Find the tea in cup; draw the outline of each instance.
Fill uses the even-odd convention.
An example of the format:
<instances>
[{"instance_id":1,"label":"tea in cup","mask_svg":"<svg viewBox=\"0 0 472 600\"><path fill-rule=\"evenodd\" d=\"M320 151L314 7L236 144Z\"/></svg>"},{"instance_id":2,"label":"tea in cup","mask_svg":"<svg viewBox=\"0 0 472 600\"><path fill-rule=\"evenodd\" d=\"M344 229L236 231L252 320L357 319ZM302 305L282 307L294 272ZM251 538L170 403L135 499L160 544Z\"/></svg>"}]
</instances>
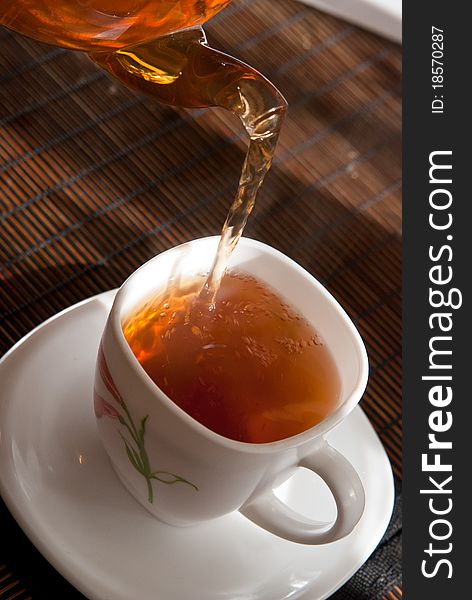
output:
<instances>
[{"instance_id":1,"label":"tea in cup","mask_svg":"<svg viewBox=\"0 0 472 600\"><path fill-rule=\"evenodd\" d=\"M206 279L197 276L189 280L176 282L135 310L122 324L125 337L139 363L160 389L188 414L211 430L230 439L252 443L267 443L290 437L314 426L335 410L340 398L340 379L330 352L310 323L300 315L263 282L241 271L230 272L223 277L214 301L209 305L206 296L201 291Z\"/></svg>"},{"instance_id":2,"label":"tea in cup","mask_svg":"<svg viewBox=\"0 0 472 600\"><path fill-rule=\"evenodd\" d=\"M159 519L174 525L191 525L238 510L258 525L279 536L299 543L316 544L328 543L349 534L362 515L365 500L362 484L352 465L326 442L323 435L347 416L360 400L367 381L367 356L359 334L339 304L310 274L279 252L263 244L243 238L230 257L229 269L211 306L198 294L220 238L214 237L192 241L153 258L130 276L117 293L100 345L95 384L95 407L100 435L118 476L136 498ZM294 473L297 467L307 467L322 477L332 491L339 514L331 527L303 518L278 499L273 490Z\"/></svg>"}]
</instances>

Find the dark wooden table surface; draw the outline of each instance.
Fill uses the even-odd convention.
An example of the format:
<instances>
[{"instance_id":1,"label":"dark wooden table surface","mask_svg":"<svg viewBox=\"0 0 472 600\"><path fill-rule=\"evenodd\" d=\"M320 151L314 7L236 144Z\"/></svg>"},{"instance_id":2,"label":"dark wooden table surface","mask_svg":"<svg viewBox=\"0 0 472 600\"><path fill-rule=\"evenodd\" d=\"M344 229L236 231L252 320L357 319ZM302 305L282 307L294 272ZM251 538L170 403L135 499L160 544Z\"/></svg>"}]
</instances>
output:
<instances>
[{"instance_id":1,"label":"dark wooden table surface","mask_svg":"<svg viewBox=\"0 0 472 600\"><path fill-rule=\"evenodd\" d=\"M0 28L0 354L46 318L81 299L120 285L128 274L156 253L189 239L218 233L236 186L246 143L237 121L219 110L178 111L135 95L96 68L85 55L39 44ZM245 233L283 251L323 281L352 317L367 345L372 373L362 406L387 449L400 490L401 463L401 49L394 44L294 1L237 0L206 26L211 43L252 64L270 78L288 98L290 108L273 167ZM4 505L0 505L0 600L82 597L45 562L14 522ZM401 597L400 539L401 514L398 506L393 523L379 548L368 563L335 597L370 600Z\"/></svg>"}]
</instances>

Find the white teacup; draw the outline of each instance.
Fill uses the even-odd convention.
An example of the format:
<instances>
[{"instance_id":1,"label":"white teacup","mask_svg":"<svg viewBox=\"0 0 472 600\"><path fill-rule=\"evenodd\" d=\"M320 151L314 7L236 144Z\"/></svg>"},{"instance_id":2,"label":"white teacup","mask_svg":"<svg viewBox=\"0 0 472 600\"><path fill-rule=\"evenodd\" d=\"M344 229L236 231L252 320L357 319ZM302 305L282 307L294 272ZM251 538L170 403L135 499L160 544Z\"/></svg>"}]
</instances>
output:
<instances>
[{"instance_id":1,"label":"white teacup","mask_svg":"<svg viewBox=\"0 0 472 600\"><path fill-rule=\"evenodd\" d=\"M317 425L295 436L271 443L253 444L228 439L206 428L177 406L150 378L134 356L122 332L121 321L155 292L166 287L170 279L177 274L184 279L210 270L219 237L210 237L189 242L156 256L132 274L118 291L102 337L95 378L95 408L100 436L120 479L137 500L158 518L173 525L184 526L215 518L237 510L259 526L285 539L306 544L322 544L332 542L350 534L364 511L364 490L358 475L352 465L323 439L325 434L344 419L359 402L367 383L368 365L364 344L350 319L332 295L309 273L277 250L254 240L242 238L231 257L230 267L250 274L267 283L313 324L331 351L341 378L341 403L334 412ZM306 467L321 476L331 490L337 505L337 517L332 525L312 521L297 513L276 497L273 490L294 473L297 467Z\"/></svg>"}]
</instances>

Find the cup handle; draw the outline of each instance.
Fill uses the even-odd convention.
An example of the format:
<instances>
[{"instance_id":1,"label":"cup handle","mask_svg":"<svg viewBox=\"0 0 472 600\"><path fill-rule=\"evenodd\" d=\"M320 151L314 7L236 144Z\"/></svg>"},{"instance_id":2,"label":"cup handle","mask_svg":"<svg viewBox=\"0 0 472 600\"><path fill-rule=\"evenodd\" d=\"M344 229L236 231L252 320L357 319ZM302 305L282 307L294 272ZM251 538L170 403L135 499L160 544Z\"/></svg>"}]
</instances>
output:
<instances>
[{"instance_id":1,"label":"cup handle","mask_svg":"<svg viewBox=\"0 0 472 600\"><path fill-rule=\"evenodd\" d=\"M365 495L363 486L357 473L349 461L341 454L326 442L319 448L309 455L301 459L298 466L307 468L321 476L333 494L337 507L337 517L333 524L318 522L304 517L289 507L277 497L272 488L265 492L239 509L241 513L256 524L270 532L285 539L303 544L316 545L326 544L340 539L351 533L363 514L365 503Z\"/></svg>"}]
</instances>

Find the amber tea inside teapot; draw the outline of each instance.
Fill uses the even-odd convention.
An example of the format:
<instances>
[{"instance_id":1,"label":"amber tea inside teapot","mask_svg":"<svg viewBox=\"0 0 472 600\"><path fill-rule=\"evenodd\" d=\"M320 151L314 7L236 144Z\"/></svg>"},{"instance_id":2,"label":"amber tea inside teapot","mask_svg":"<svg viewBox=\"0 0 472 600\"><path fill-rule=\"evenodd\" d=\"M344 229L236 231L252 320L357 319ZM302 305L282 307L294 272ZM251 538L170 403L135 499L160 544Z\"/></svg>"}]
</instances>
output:
<instances>
[{"instance_id":1,"label":"amber tea inside teapot","mask_svg":"<svg viewBox=\"0 0 472 600\"><path fill-rule=\"evenodd\" d=\"M0 20L3 24L30 37L52 44L89 52L99 49L118 49L150 39L202 24L227 5L230 0L5 0L2 4Z\"/></svg>"}]
</instances>

